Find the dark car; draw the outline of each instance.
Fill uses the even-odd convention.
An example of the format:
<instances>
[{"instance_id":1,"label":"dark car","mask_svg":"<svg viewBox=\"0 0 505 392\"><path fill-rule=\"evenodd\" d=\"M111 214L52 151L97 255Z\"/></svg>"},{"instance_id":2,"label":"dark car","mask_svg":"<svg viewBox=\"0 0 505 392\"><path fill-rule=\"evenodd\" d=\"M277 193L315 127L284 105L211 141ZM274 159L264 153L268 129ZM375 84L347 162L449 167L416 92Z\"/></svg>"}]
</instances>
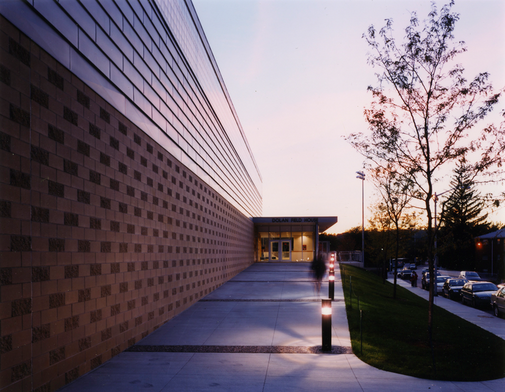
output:
<instances>
[{"instance_id":1,"label":"dark car","mask_svg":"<svg viewBox=\"0 0 505 392\"><path fill-rule=\"evenodd\" d=\"M445 276L445 275L443 276L437 276L436 280L437 290L437 294L442 294L444 285L447 280L450 279L450 276Z\"/></svg>"},{"instance_id":2,"label":"dark car","mask_svg":"<svg viewBox=\"0 0 505 392\"><path fill-rule=\"evenodd\" d=\"M402 279L410 279L412 275L412 271L409 267L409 265L403 268L403 269L398 272L398 277L400 277Z\"/></svg>"},{"instance_id":3,"label":"dark car","mask_svg":"<svg viewBox=\"0 0 505 392\"><path fill-rule=\"evenodd\" d=\"M459 300L461 298L460 295L460 291L464 285L464 284L468 282L466 279L458 278L452 278L446 280L443 286L443 295L447 297L448 298L455 300Z\"/></svg>"},{"instance_id":4,"label":"dark car","mask_svg":"<svg viewBox=\"0 0 505 392\"><path fill-rule=\"evenodd\" d=\"M496 285L490 282L482 282L468 281L463 287L460 292L461 298L462 303L466 303L470 304L474 307L489 307L491 303L491 297L498 289Z\"/></svg>"},{"instance_id":5,"label":"dark car","mask_svg":"<svg viewBox=\"0 0 505 392\"><path fill-rule=\"evenodd\" d=\"M494 315L498 317L501 315L499 314L505 313L505 287L499 287L498 291L492 294L491 297L491 305L493 309Z\"/></svg>"},{"instance_id":6,"label":"dark car","mask_svg":"<svg viewBox=\"0 0 505 392\"><path fill-rule=\"evenodd\" d=\"M429 270L423 270L422 275L421 282L422 288L428 290L429 288L430 281L430 277ZM437 271L437 276L440 276L440 272Z\"/></svg>"}]
</instances>

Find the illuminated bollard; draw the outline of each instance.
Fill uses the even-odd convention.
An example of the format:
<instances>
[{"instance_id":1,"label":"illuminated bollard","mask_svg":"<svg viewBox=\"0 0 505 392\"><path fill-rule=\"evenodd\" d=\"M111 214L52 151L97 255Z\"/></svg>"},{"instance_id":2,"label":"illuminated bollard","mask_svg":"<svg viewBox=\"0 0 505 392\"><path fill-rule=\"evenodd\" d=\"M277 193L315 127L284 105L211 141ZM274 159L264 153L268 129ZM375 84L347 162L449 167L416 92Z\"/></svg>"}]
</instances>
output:
<instances>
[{"instance_id":1,"label":"illuminated bollard","mask_svg":"<svg viewBox=\"0 0 505 392\"><path fill-rule=\"evenodd\" d=\"M334 300L334 293L335 277L334 275L330 273L329 278L329 298L332 300Z\"/></svg>"},{"instance_id":2,"label":"illuminated bollard","mask_svg":"<svg viewBox=\"0 0 505 392\"><path fill-rule=\"evenodd\" d=\"M321 310L322 312L322 351L331 351L332 345L331 341L332 333L332 307L330 299L322 299L322 306Z\"/></svg>"}]
</instances>

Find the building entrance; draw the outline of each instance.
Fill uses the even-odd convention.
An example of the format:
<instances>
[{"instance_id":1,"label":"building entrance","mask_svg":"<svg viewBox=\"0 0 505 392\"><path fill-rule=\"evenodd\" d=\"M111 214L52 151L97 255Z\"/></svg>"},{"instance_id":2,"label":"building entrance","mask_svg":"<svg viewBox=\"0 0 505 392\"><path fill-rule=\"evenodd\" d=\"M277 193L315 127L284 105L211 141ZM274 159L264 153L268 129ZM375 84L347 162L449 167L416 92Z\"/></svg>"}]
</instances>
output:
<instances>
[{"instance_id":1,"label":"building entrance","mask_svg":"<svg viewBox=\"0 0 505 392\"><path fill-rule=\"evenodd\" d=\"M270 260L291 261L291 239L282 239L280 240L271 240L269 250L270 248Z\"/></svg>"},{"instance_id":2,"label":"building entrance","mask_svg":"<svg viewBox=\"0 0 505 392\"><path fill-rule=\"evenodd\" d=\"M274 217L272 218L263 217L259 218L253 218L255 233L255 262L304 262L309 263L313 261L316 256L318 245L318 238L319 232L323 232L337 222L337 217Z\"/></svg>"}]
</instances>

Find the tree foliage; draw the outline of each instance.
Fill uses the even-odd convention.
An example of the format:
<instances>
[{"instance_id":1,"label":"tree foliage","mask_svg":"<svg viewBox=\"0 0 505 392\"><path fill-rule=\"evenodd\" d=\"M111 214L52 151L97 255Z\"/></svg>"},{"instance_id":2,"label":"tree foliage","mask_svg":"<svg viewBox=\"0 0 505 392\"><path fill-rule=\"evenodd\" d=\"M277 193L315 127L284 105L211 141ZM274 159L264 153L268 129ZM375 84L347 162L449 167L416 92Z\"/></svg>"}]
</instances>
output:
<instances>
[{"instance_id":1,"label":"tree foliage","mask_svg":"<svg viewBox=\"0 0 505 392\"><path fill-rule=\"evenodd\" d=\"M405 40L398 45L393 31L393 21L388 18L384 27L378 30L372 25L363 36L371 49L368 59L370 65L376 69L377 85L368 88L372 96L370 107L364 110L364 114L369 126L370 133L352 133L347 140L375 166L387 169L390 164L395 168L399 180L413 184L409 190L411 197L422 202L427 225L429 269L434 274L434 248L435 229L433 223L432 198L436 192L435 185L463 158L474 175L494 175L500 170L505 150L505 120L497 126L490 125L477 129L483 119L493 110L501 95L501 91L495 92L489 81L488 72L480 73L470 80L466 79L463 66L455 62L458 55L466 51L464 42L454 40L454 30L460 15L451 11L454 1L438 9L434 3L422 27L415 12L411 14L410 24L405 28ZM431 341L433 298L433 290L430 290L428 321Z\"/></svg>"},{"instance_id":2,"label":"tree foliage","mask_svg":"<svg viewBox=\"0 0 505 392\"><path fill-rule=\"evenodd\" d=\"M400 249L401 231L402 227L410 223L409 219L404 213L411 200L411 195L412 181L398 173L395 169L392 162L388 162L385 167L378 166L372 169L372 178L381 197L381 200L377 206L376 216L384 229L386 229L386 249L389 250L389 238L391 227L393 227L395 235L394 259L398 261ZM394 272L394 292L393 297L396 298L397 263L395 263Z\"/></svg>"},{"instance_id":3,"label":"tree foliage","mask_svg":"<svg viewBox=\"0 0 505 392\"><path fill-rule=\"evenodd\" d=\"M442 204L443 206L441 224L439 254L440 263L449 268L460 270L468 269L473 270L475 266L475 254L474 237L484 234L491 229L491 225L487 220L488 214L483 212L486 203L477 191L470 171L468 167L465 163L461 162L460 166L455 169L453 178L451 182L451 188L453 191L445 200Z\"/></svg>"},{"instance_id":4,"label":"tree foliage","mask_svg":"<svg viewBox=\"0 0 505 392\"><path fill-rule=\"evenodd\" d=\"M413 195L425 202L429 201L434 192L433 185L440 177L445 165L478 152L481 157L471 166L474 172L488 172L495 166L500 166L505 145L505 135L503 123L498 127L491 125L478 132L475 127L493 108L498 101L501 91L494 92L487 73L481 73L469 82L464 75L464 68L459 64L454 64L455 57L466 50L461 42L454 43L453 29L460 16L451 12L452 2L442 8L439 14L434 4L422 31L417 17L413 12L409 25L405 30L405 43L397 46L393 31L393 21L389 19L384 27L378 31L372 25L364 36L372 50L369 56L369 63L379 70L377 74L378 86L368 88L372 95L372 104L364 113L372 135L360 133L351 134L348 139L359 151L378 166L385 168L393 162L397 166L398 174L415 183Z\"/></svg>"}]
</instances>

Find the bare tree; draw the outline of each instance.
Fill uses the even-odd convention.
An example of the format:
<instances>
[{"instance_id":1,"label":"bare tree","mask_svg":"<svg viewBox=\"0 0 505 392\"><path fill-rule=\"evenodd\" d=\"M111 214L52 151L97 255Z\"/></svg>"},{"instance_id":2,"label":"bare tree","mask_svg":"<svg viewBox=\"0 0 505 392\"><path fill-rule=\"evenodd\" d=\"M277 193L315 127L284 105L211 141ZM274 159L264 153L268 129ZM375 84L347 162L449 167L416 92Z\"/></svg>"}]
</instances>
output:
<instances>
[{"instance_id":1,"label":"bare tree","mask_svg":"<svg viewBox=\"0 0 505 392\"><path fill-rule=\"evenodd\" d=\"M394 168L393 164L390 162L383 166L376 166L372 171L372 178L380 194L382 202L382 207L387 215L390 222L394 225L396 237L395 242L395 253L394 282L393 297L396 298L397 274L397 267L399 255L400 237L400 231L402 227L402 215L412 199L412 188L413 184L410 178L404 176L398 173Z\"/></svg>"},{"instance_id":2,"label":"bare tree","mask_svg":"<svg viewBox=\"0 0 505 392\"><path fill-rule=\"evenodd\" d=\"M454 1L438 10L435 4L421 28L416 13L412 13L410 23L406 28L404 42L397 46L392 27L392 20L386 20L386 25L377 31L372 25L363 36L371 49L368 59L371 66L377 69L378 86L368 88L372 95L372 103L364 112L371 134L355 133L346 139L375 165L385 169L393 163L398 175L414 184L410 195L421 202L426 213L429 269L432 277L434 276L434 242L435 234L431 201L435 193L434 185L464 156L471 163L471 168L477 174L492 174L497 172L502 162L505 149L505 120L497 126L491 125L478 130L476 126L488 115L497 103L502 92L494 92L487 73L481 73L469 82L464 76L464 68L453 60L465 50L464 42L455 42L453 32L460 15L451 11ZM428 331L430 344L432 343L433 289L435 279L431 279L428 316Z\"/></svg>"}]
</instances>

